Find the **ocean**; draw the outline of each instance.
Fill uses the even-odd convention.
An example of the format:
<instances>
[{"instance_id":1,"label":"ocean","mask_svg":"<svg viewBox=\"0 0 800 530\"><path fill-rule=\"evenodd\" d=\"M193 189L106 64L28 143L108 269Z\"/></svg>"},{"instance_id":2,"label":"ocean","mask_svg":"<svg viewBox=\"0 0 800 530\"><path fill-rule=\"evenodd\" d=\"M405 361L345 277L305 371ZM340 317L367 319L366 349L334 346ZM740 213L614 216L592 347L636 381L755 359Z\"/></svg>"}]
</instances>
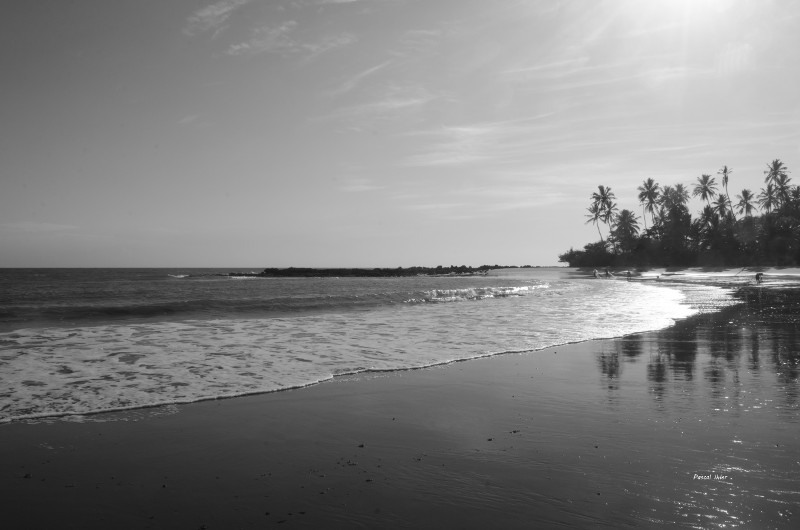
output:
<instances>
[{"instance_id":1,"label":"ocean","mask_svg":"<svg viewBox=\"0 0 800 530\"><path fill-rule=\"evenodd\" d=\"M732 288L751 281L750 276L732 274L711 283L708 278L653 273L635 280L590 278L587 273L565 268L497 269L484 276L428 276L385 278L274 278L226 276L231 272L254 272L249 269L0 269L0 422L58 417L80 421L89 414L170 405L298 388L347 374L415 369L494 355L541 350L551 346L661 329L700 311L715 311L734 302Z\"/></svg>"}]
</instances>

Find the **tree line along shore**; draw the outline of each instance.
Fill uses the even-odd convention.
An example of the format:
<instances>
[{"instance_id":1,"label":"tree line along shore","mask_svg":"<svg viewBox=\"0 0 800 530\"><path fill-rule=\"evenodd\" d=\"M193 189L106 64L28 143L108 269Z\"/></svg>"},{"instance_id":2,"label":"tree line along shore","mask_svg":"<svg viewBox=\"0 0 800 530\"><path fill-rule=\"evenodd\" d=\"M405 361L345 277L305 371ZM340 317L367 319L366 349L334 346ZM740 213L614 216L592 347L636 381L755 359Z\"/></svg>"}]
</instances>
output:
<instances>
[{"instance_id":1,"label":"tree line along shore","mask_svg":"<svg viewBox=\"0 0 800 530\"><path fill-rule=\"evenodd\" d=\"M383 268L298 268L294 267L284 268L267 268L258 273L229 273L228 276L245 277L385 277L453 275L485 275L489 270L513 268L531 268L530 264L522 267L514 266L504 266L496 265L482 265L475 268L463 265L459 266L452 265L448 266L427 267L415 266L411 267Z\"/></svg>"},{"instance_id":2,"label":"tree line along shore","mask_svg":"<svg viewBox=\"0 0 800 530\"><path fill-rule=\"evenodd\" d=\"M586 223L592 223L597 227L600 241L586 244L582 250L571 249L559 256L559 261L575 267L643 266L791 266L800 264L800 186L792 185L787 165L779 159L774 159L764 171L764 186L757 194L745 188L732 199L727 188L733 170L725 165L716 173L720 180L707 173L698 177L691 190L682 184L661 185L648 177L638 188L638 197L642 212L641 218L631 210L618 208L615 195L609 187L602 185L591 196ZM687 206L691 194L706 203L701 211L693 218ZM602 225L607 228L603 238Z\"/></svg>"}]
</instances>

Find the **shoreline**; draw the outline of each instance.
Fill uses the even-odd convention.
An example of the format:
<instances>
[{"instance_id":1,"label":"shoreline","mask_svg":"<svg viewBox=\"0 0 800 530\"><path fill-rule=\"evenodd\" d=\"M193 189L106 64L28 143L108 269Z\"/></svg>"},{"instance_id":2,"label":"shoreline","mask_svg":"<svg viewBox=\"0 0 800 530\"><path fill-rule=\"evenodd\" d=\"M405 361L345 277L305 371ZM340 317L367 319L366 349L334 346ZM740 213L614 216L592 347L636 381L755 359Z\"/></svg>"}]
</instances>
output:
<instances>
[{"instance_id":1,"label":"shoreline","mask_svg":"<svg viewBox=\"0 0 800 530\"><path fill-rule=\"evenodd\" d=\"M532 354L546 350L600 340L616 340L641 333L656 332L661 330L650 330L619 336L602 337L568 342L537 348L477 353L473 357L459 358L434 362L430 364L400 368L378 369L373 368L350 372L337 373L320 380L294 386L283 387L269 390L261 390L249 391L237 394L212 396L182 401L172 401L128 406L82 412L44 413L10 418L0 418L0 427L10 424L67 421L81 422L83 418L101 417L105 415L110 416L175 406L188 406L204 402L237 399L305 389L341 379L348 379L361 376L386 375L402 372L437 368L459 363L497 357L507 355ZM696 315L683 318L692 318Z\"/></svg>"},{"instance_id":2,"label":"shoreline","mask_svg":"<svg viewBox=\"0 0 800 530\"><path fill-rule=\"evenodd\" d=\"M117 421L49 421L0 425L0 434L8 455L0 474L8 518L19 528L222 528L274 526L431 528L444 526L525 528L539 526L611 527L737 523L757 527L790 527L798 517L782 507L800 502L796 481L800 441L800 387L798 383L800 295L794 290L746 289L743 304L690 317L662 330L564 345L526 353L511 353L421 369L347 376L298 389L117 414Z\"/></svg>"}]
</instances>

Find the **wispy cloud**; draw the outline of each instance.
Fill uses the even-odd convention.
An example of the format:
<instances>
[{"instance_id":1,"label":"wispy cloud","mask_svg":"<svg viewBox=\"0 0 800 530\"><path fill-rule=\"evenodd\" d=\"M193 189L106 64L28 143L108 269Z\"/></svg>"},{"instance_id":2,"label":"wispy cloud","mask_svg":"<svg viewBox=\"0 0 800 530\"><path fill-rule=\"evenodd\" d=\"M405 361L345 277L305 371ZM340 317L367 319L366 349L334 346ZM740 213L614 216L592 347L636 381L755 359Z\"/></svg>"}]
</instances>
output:
<instances>
[{"instance_id":1,"label":"wispy cloud","mask_svg":"<svg viewBox=\"0 0 800 530\"><path fill-rule=\"evenodd\" d=\"M420 85L389 85L371 91L376 94L373 99L356 104L342 107L322 116L317 117L316 121L330 121L339 122L344 125L350 130L362 131L371 129L378 123L405 120L418 114L431 102L446 98L442 94L434 93Z\"/></svg>"},{"instance_id":2,"label":"wispy cloud","mask_svg":"<svg viewBox=\"0 0 800 530\"><path fill-rule=\"evenodd\" d=\"M384 186L377 184L372 179L363 177L349 177L347 178L340 179L340 190L349 193L359 193L379 190L384 188Z\"/></svg>"},{"instance_id":3,"label":"wispy cloud","mask_svg":"<svg viewBox=\"0 0 800 530\"><path fill-rule=\"evenodd\" d=\"M205 128L211 126L213 122L209 121L207 117L203 114L189 114L177 121L178 126L185 128Z\"/></svg>"},{"instance_id":4,"label":"wispy cloud","mask_svg":"<svg viewBox=\"0 0 800 530\"><path fill-rule=\"evenodd\" d=\"M441 43L443 37L449 34L451 28L446 29L424 30L409 30L404 33L399 42L397 48L392 50L391 53L400 58L407 58L415 56L420 57L430 56Z\"/></svg>"},{"instance_id":5,"label":"wispy cloud","mask_svg":"<svg viewBox=\"0 0 800 530\"><path fill-rule=\"evenodd\" d=\"M406 209L415 210L442 210L462 208L469 206L470 205L467 203L439 202L433 202L429 203L417 203L408 205Z\"/></svg>"},{"instance_id":6,"label":"wispy cloud","mask_svg":"<svg viewBox=\"0 0 800 530\"><path fill-rule=\"evenodd\" d=\"M190 125L197 122L199 120L200 116L196 114L191 114L193 115L188 115L178 121L179 125Z\"/></svg>"},{"instance_id":7,"label":"wispy cloud","mask_svg":"<svg viewBox=\"0 0 800 530\"><path fill-rule=\"evenodd\" d=\"M401 209L412 212L414 216L421 215L441 221L466 221L486 217L485 213L481 211L477 204L469 200L464 201L462 196L455 200L448 200L456 197L447 197L443 200L432 198L430 192L426 193L414 193L396 194L393 198L393 203L398 204Z\"/></svg>"},{"instance_id":8,"label":"wispy cloud","mask_svg":"<svg viewBox=\"0 0 800 530\"><path fill-rule=\"evenodd\" d=\"M345 32L340 34L331 36L324 37L316 41L311 41L300 44L301 48L308 53L307 59L313 59L328 52L354 44L358 41L356 34Z\"/></svg>"},{"instance_id":9,"label":"wispy cloud","mask_svg":"<svg viewBox=\"0 0 800 530\"><path fill-rule=\"evenodd\" d=\"M688 67L675 65L675 55L650 55L646 59L638 58L619 59L613 62L604 62L592 65L588 57L561 60L538 65L524 66L505 70L501 73L519 81L530 82L538 88L553 91L607 85L628 81L638 78L666 75L671 76L689 71Z\"/></svg>"},{"instance_id":10,"label":"wispy cloud","mask_svg":"<svg viewBox=\"0 0 800 530\"><path fill-rule=\"evenodd\" d=\"M300 38L295 35L299 23L294 20L287 20L277 24L260 25L252 30L249 38L229 45L225 53L234 56L267 53L289 53L305 55L306 60L312 59L333 50L347 46L357 42L357 36L349 31L331 35L315 35L309 38ZM188 18L183 31L186 35L192 36L213 30L214 39L229 27L228 20L236 10L252 2L252 0L222 0L196 11ZM305 2L297 1L295 7L312 7ZM283 6L277 5L276 9L283 11ZM341 1L328 3L348 3Z\"/></svg>"},{"instance_id":11,"label":"wispy cloud","mask_svg":"<svg viewBox=\"0 0 800 530\"><path fill-rule=\"evenodd\" d=\"M463 165L487 160L491 156L488 150L497 143L498 130L494 127L485 126L481 127L446 127L439 131L427 134L437 139L433 141L427 151L409 156L406 160L406 166L448 166Z\"/></svg>"},{"instance_id":12,"label":"wispy cloud","mask_svg":"<svg viewBox=\"0 0 800 530\"><path fill-rule=\"evenodd\" d=\"M650 147L641 148L641 152L664 153L675 153L702 150L706 150L712 145L707 142L705 143L699 143L680 145L674 145Z\"/></svg>"},{"instance_id":13,"label":"wispy cloud","mask_svg":"<svg viewBox=\"0 0 800 530\"><path fill-rule=\"evenodd\" d=\"M478 209L490 213L505 212L515 210L531 210L549 205L553 205L576 200L572 190L566 192L563 187L559 190L555 185L547 186L546 181L540 181L535 184L521 185L510 187L503 187L496 185L466 190L462 194L473 197L478 204ZM560 182L559 178L551 182Z\"/></svg>"},{"instance_id":14,"label":"wispy cloud","mask_svg":"<svg viewBox=\"0 0 800 530\"><path fill-rule=\"evenodd\" d=\"M432 97L427 96L415 97L390 96L385 99L348 107L344 109L341 114L349 116L381 115L423 105L431 101Z\"/></svg>"},{"instance_id":15,"label":"wispy cloud","mask_svg":"<svg viewBox=\"0 0 800 530\"><path fill-rule=\"evenodd\" d=\"M288 35L298 26L296 21L289 20L284 22L277 26L268 26L260 27L253 31L252 37L247 41L231 45L226 52L230 55L254 54L258 53L292 51L297 45Z\"/></svg>"},{"instance_id":16,"label":"wispy cloud","mask_svg":"<svg viewBox=\"0 0 800 530\"><path fill-rule=\"evenodd\" d=\"M194 12L188 19L183 31L187 35L194 35L205 32L212 29L217 30L225 23L233 12L238 8L249 3L252 0L222 0Z\"/></svg>"},{"instance_id":17,"label":"wispy cloud","mask_svg":"<svg viewBox=\"0 0 800 530\"><path fill-rule=\"evenodd\" d=\"M392 61L386 61L382 63L366 69L358 73L351 76L340 84L337 88L329 92L329 96L339 96L348 93L356 88L366 79L390 65Z\"/></svg>"},{"instance_id":18,"label":"wispy cloud","mask_svg":"<svg viewBox=\"0 0 800 530\"><path fill-rule=\"evenodd\" d=\"M584 56L577 58L567 59L528 66L517 67L508 69L501 73L508 75L520 75L524 76L543 75L550 77L561 77L570 75L582 70L583 72L590 58Z\"/></svg>"},{"instance_id":19,"label":"wispy cloud","mask_svg":"<svg viewBox=\"0 0 800 530\"><path fill-rule=\"evenodd\" d=\"M357 35L347 32L308 39L296 35L299 24L293 20L287 20L278 25L261 26L253 30L251 36L248 40L231 45L226 53L230 55L251 55L267 53L295 54L304 56L305 60L312 60L331 51L348 46L358 41Z\"/></svg>"},{"instance_id":20,"label":"wispy cloud","mask_svg":"<svg viewBox=\"0 0 800 530\"><path fill-rule=\"evenodd\" d=\"M436 217L441 220L464 220L489 218L515 210L531 210L575 200L574 195L555 189L548 189L540 183L535 185L504 187L501 183L494 182L490 185L450 191L445 195L444 200L431 198L430 194L403 195L400 202L403 209Z\"/></svg>"},{"instance_id":21,"label":"wispy cloud","mask_svg":"<svg viewBox=\"0 0 800 530\"><path fill-rule=\"evenodd\" d=\"M503 165L519 161L519 156L529 154L529 140L542 126L539 122L553 113L547 113L532 118L457 126L448 126L433 130L411 133L417 136L421 135L430 137L429 147L426 151L409 156L405 161L406 166L427 166L431 167L456 166L486 162Z\"/></svg>"}]
</instances>

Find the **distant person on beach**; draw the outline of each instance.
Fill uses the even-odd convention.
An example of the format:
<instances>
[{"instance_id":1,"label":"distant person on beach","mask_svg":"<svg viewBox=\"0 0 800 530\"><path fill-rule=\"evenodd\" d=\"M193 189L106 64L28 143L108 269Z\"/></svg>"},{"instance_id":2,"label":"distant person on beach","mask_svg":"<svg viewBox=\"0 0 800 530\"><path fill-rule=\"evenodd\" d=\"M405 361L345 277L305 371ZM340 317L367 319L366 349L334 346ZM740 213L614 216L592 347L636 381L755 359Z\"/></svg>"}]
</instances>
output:
<instances>
[{"instance_id":1,"label":"distant person on beach","mask_svg":"<svg viewBox=\"0 0 800 530\"><path fill-rule=\"evenodd\" d=\"M631 272L629 269L626 273L627 281L630 281L631 279Z\"/></svg>"},{"instance_id":2,"label":"distant person on beach","mask_svg":"<svg viewBox=\"0 0 800 530\"><path fill-rule=\"evenodd\" d=\"M756 274L755 277L757 283L761 283L763 280L763 273L760 272Z\"/></svg>"},{"instance_id":3,"label":"distant person on beach","mask_svg":"<svg viewBox=\"0 0 800 530\"><path fill-rule=\"evenodd\" d=\"M598 271L595 269L593 272L593 276L594 278L598 278Z\"/></svg>"},{"instance_id":4,"label":"distant person on beach","mask_svg":"<svg viewBox=\"0 0 800 530\"><path fill-rule=\"evenodd\" d=\"M608 277L614 276L610 272L608 268L606 268L605 271L605 277L610 278Z\"/></svg>"}]
</instances>

